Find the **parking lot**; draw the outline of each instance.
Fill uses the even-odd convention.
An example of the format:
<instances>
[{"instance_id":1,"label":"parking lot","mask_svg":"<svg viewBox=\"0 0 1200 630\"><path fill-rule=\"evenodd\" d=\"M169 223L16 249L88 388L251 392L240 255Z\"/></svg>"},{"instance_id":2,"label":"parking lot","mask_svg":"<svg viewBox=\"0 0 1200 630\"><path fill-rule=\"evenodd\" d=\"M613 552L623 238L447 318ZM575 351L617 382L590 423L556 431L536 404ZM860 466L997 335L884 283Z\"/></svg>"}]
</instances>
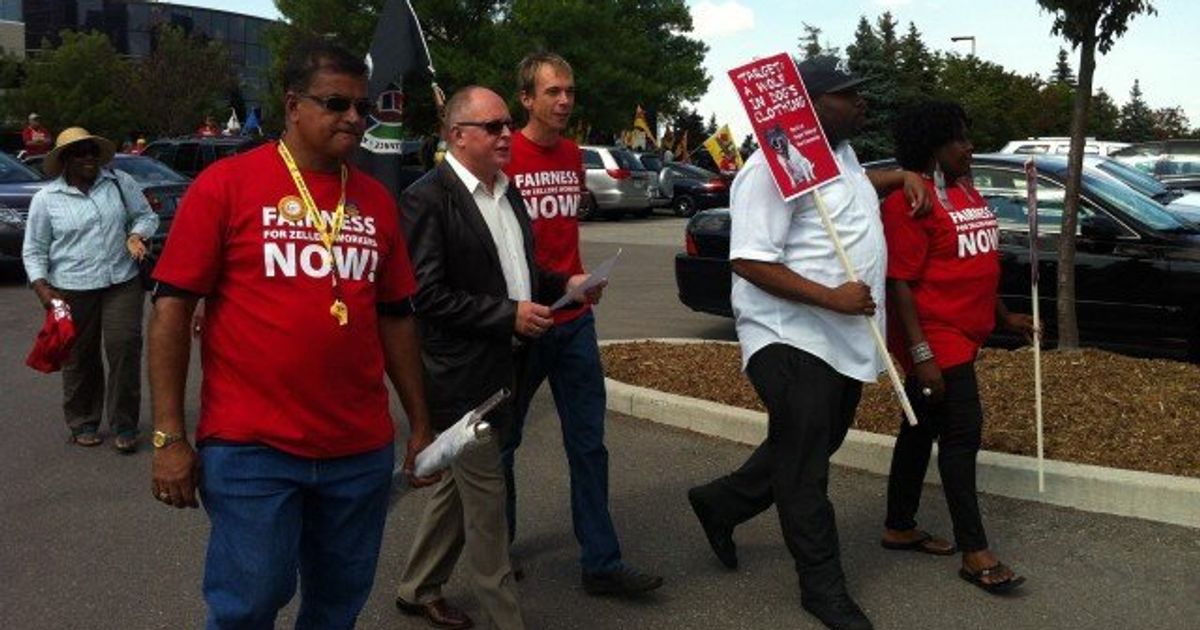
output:
<instances>
[{"instance_id":1,"label":"parking lot","mask_svg":"<svg viewBox=\"0 0 1200 630\"><path fill-rule=\"evenodd\" d=\"M6 429L0 456L0 628L195 628L204 614L199 589L208 523L200 511L177 512L152 501L149 492L149 450L124 458L107 446L87 450L64 444L66 432L58 415L59 377L36 374L21 364L42 314L11 263L0 277L0 421ZM608 440L612 464L612 505L627 559L666 576L666 586L651 599L626 602L586 597L579 587L575 544L570 534L565 466L553 409L545 389L537 397L517 474L522 491L521 536L515 548L529 576L520 586L530 628L815 628L799 605L791 561L782 545L775 516L768 512L737 530L744 568L731 574L717 568L683 497L687 487L733 468L749 453L745 447L664 428L610 413ZM938 627L1064 628L1068 627L1191 628L1200 614L1200 541L1195 530L987 496L980 499L999 551L1031 580L1020 597L1000 600L977 591L954 576L955 560L881 552L875 541L882 516L884 478L840 469L831 481L851 588L879 628ZM582 229L584 256L592 264L623 248L622 258L598 312L601 336L608 339L644 337L735 338L730 320L688 312L675 297L672 262L681 245L683 219L660 217L586 223ZM392 589L423 503L419 493L404 500L389 522L374 591L359 623L362 628L416 628L424 625L400 616L391 605ZM929 490L923 525L940 532L950 531L943 500L936 488ZM447 595L477 613L466 584L455 577ZM197 366L194 360L187 409L192 419L197 410ZM292 623L295 603L285 609L280 625ZM143 429L149 428L148 397L143 399Z\"/></svg>"}]
</instances>

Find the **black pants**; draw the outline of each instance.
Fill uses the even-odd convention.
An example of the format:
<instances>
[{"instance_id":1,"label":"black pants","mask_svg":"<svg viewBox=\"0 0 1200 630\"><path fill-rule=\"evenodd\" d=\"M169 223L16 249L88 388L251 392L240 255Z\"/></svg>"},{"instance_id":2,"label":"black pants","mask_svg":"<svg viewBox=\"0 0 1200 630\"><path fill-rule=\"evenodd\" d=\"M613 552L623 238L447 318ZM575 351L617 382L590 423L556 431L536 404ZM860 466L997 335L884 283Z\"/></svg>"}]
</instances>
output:
<instances>
[{"instance_id":1,"label":"black pants","mask_svg":"<svg viewBox=\"0 0 1200 630\"><path fill-rule=\"evenodd\" d=\"M886 527L897 530L908 530L916 527L915 516L918 508L933 441L937 438L939 445L938 466L953 526L955 542L960 551L971 552L987 549L988 545L979 510L976 491L976 458L980 449L983 416L973 362L944 369L945 398L937 404L925 404L919 383L911 376L905 386L920 424L913 428L903 421L895 446L889 479Z\"/></svg>"},{"instance_id":2,"label":"black pants","mask_svg":"<svg viewBox=\"0 0 1200 630\"><path fill-rule=\"evenodd\" d=\"M774 503L778 512L785 542L795 561L803 597L831 595L845 591L834 509L827 495L830 456L839 448L854 418L863 387L860 382L840 374L816 356L787 345L773 344L753 354L746 373L769 412L768 438L737 471L701 487L701 497L711 509L715 519L732 527L757 515Z\"/></svg>"},{"instance_id":3,"label":"black pants","mask_svg":"<svg viewBox=\"0 0 1200 630\"><path fill-rule=\"evenodd\" d=\"M72 434L98 430L101 423L102 410L106 410L113 434L135 434L138 429L140 407L143 310L145 294L138 279L134 279L102 289L85 291L61 291L70 308L76 328L76 338L68 360L63 367L64 416ZM108 364L108 373L106 378L101 351Z\"/></svg>"}]
</instances>

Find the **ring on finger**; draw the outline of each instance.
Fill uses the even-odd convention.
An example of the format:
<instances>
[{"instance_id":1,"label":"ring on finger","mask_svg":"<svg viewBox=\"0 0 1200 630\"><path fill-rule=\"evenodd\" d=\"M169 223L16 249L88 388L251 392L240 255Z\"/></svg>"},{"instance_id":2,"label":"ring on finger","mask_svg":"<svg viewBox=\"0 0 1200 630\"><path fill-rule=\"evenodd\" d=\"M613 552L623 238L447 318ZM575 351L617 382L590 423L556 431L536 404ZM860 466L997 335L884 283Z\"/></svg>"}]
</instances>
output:
<instances>
[{"instance_id":1,"label":"ring on finger","mask_svg":"<svg viewBox=\"0 0 1200 630\"><path fill-rule=\"evenodd\" d=\"M924 387L921 391L922 395L926 397L931 397L933 392L932 389L928 387Z\"/></svg>"}]
</instances>

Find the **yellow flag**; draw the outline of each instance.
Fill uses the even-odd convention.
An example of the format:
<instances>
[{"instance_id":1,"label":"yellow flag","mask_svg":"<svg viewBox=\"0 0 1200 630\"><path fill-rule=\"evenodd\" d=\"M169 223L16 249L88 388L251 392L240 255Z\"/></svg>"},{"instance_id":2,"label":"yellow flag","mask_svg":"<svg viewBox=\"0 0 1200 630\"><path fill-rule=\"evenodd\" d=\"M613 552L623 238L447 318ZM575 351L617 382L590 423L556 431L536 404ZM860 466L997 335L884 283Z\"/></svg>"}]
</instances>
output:
<instances>
[{"instance_id":1,"label":"yellow flag","mask_svg":"<svg viewBox=\"0 0 1200 630\"><path fill-rule=\"evenodd\" d=\"M712 157L719 170L724 171L736 171L741 167L743 162L728 125L724 125L712 136L705 140L703 144Z\"/></svg>"},{"instance_id":2,"label":"yellow flag","mask_svg":"<svg viewBox=\"0 0 1200 630\"><path fill-rule=\"evenodd\" d=\"M640 132L644 134L645 144L649 147L654 147L656 142L655 134L651 130L648 124L645 113L642 107L638 104L635 114L633 125L634 132Z\"/></svg>"},{"instance_id":3,"label":"yellow flag","mask_svg":"<svg viewBox=\"0 0 1200 630\"><path fill-rule=\"evenodd\" d=\"M687 146L687 141L688 131L684 130L677 142L675 148L676 161L687 163L689 162L689 154Z\"/></svg>"}]
</instances>

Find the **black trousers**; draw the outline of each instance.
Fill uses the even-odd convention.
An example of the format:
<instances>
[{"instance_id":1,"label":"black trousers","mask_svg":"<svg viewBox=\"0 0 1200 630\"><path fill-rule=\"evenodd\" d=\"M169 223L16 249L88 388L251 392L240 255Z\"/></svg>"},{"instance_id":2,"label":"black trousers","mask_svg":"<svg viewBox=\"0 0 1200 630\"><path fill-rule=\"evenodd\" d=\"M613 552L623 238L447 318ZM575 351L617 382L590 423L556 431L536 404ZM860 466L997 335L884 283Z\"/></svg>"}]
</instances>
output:
<instances>
[{"instance_id":1,"label":"black trousers","mask_svg":"<svg viewBox=\"0 0 1200 630\"><path fill-rule=\"evenodd\" d=\"M926 403L919 384L912 376L907 380L906 389L918 418L919 425L913 428L903 421L895 446L888 484L888 498L886 527L897 530L908 530L916 527L916 517L933 441L937 438L939 445L938 467L953 526L955 542L960 551L970 552L988 549L988 544L979 510L976 489L976 459L981 446L983 416L974 366L973 362L944 369L945 398L937 404Z\"/></svg>"},{"instance_id":2,"label":"black trousers","mask_svg":"<svg viewBox=\"0 0 1200 630\"><path fill-rule=\"evenodd\" d=\"M99 430L102 413L105 409L113 434L135 434L138 429L141 395L141 371L144 292L138 277L103 289L84 291L61 291L70 308L76 328L76 339L69 358L63 367L64 417L72 434ZM108 365L107 378L102 360L101 349Z\"/></svg>"},{"instance_id":3,"label":"black trousers","mask_svg":"<svg viewBox=\"0 0 1200 630\"><path fill-rule=\"evenodd\" d=\"M742 523L775 503L785 542L794 559L803 597L818 597L845 592L834 509L827 495L830 456L840 447L851 424L861 395L862 383L838 373L824 361L802 350L783 344L771 344L752 355L746 373L769 413L768 437L739 469L700 488L701 499L710 507L714 518L730 527Z\"/></svg>"}]
</instances>

